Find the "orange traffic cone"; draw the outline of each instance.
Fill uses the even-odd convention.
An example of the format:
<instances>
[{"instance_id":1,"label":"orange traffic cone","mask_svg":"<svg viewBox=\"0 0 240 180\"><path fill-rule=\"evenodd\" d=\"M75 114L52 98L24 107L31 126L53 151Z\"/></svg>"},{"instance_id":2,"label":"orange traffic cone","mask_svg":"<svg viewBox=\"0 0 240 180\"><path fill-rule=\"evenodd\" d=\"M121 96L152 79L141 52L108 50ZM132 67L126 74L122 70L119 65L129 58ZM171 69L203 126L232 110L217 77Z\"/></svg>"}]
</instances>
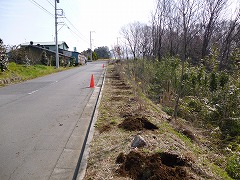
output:
<instances>
[{"instance_id":1,"label":"orange traffic cone","mask_svg":"<svg viewBox=\"0 0 240 180\"><path fill-rule=\"evenodd\" d=\"M95 87L94 82L94 75L93 74L91 75L90 88L94 88Z\"/></svg>"}]
</instances>

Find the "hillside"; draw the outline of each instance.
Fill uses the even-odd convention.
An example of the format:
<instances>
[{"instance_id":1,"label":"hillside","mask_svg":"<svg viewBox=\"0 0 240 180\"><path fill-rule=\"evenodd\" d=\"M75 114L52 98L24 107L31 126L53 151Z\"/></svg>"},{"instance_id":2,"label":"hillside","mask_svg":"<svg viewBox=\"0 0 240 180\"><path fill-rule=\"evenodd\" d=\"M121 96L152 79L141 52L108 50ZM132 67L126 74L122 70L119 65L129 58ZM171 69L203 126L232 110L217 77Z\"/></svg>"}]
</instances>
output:
<instances>
[{"instance_id":1,"label":"hillside","mask_svg":"<svg viewBox=\"0 0 240 180\"><path fill-rule=\"evenodd\" d=\"M98 118L93 139L90 146L90 151L85 179L180 179L231 179L225 170L227 162L227 158L223 154L211 140L215 132L205 129L194 127L190 122L180 118L175 120L162 111L161 104L155 104L143 95L135 85L130 80L126 80L123 74L118 73L116 66L110 65L107 72L106 79L100 106ZM133 139L140 136L145 141L137 145L132 143Z\"/></svg>"},{"instance_id":2,"label":"hillside","mask_svg":"<svg viewBox=\"0 0 240 180\"><path fill-rule=\"evenodd\" d=\"M11 84L17 83L19 82L28 80L54 73L72 68L73 67L61 67L57 69L53 66L37 65L25 66L27 65L22 65L11 62L8 66L8 70L7 70L3 72L0 71L0 87L5 86Z\"/></svg>"}]
</instances>

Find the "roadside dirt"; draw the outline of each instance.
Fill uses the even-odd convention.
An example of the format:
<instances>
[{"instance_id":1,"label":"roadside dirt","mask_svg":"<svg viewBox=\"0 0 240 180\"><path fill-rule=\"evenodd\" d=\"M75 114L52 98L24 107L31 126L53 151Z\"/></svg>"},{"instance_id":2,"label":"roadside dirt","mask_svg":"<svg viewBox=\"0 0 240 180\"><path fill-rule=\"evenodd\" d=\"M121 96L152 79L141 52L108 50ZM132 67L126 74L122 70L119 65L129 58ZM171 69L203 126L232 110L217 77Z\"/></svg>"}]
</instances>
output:
<instances>
[{"instance_id":1,"label":"roadside dirt","mask_svg":"<svg viewBox=\"0 0 240 180\"><path fill-rule=\"evenodd\" d=\"M128 116L124 119L122 123L117 126L119 127L129 131L134 131L139 130L137 131L144 130L153 130L158 129L158 127L149 121L147 118L143 117L139 117L135 115L136 116L130 115L126 115Z\"/></svg>"},{"instance_id":2,"label":"roadside dirt","mask_svg":"<svg viewBox=\"0 0 240 180\"><path fill-rule=\"evenodd\" d=\"M128 179L141 180L149 179L154 180L163 179L167 180L180 179L186 180L191 179L222 179L218 172L223 166L225 162L223 157L210 149L208 140L201 135L200 130L193 127L187 122L181 119L176 122L173 121L169 122L169 116L161 110L161 106L154 104L140 93L131 83L119 74L117 68L112 65L109 65L99 111L98 120L95 126L95 131L93 139L90 146L90 152L88 160L88 164L85 177L86 180L111 179L124 180ZM131 148L131 142L136 135L141 135L147 142L148 146L141 148Z\"/></svg>"},{"instance_id":3,"label":"roadside dirt","mask_svg":"<svg viewBox=\"0 0 240 180\"><path fill-rule=\"evenodd\" d=\"M188 174L184 166L187 166L187 162L176 155L167 153L157 153L150 155L146 155L141 153L137 151L130 151L129 155L124 155L122 152L117 158L116 163L121 163L120 167L117 171L118 174L122 176L128 176L131 178L136 180L141 179L152 179L150 180L157 179L170 179L183 180L188 179L192 179L192 177L188 175Z\"/></svg>"}]
</instances>

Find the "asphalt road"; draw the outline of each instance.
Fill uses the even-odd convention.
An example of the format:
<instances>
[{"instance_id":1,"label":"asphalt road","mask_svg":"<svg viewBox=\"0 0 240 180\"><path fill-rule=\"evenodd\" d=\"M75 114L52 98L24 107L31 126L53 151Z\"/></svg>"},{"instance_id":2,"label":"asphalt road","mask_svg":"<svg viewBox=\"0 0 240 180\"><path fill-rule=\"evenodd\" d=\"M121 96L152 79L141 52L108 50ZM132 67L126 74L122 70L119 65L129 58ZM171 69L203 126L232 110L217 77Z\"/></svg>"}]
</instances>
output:
<instances>
[{"instance_id":1,"label":"asphalt road","mask_svg":"<svg viewBox=\"0 0 240 180\"><path fill-rule=\"evenodd\" d=\"M86 105L94 89L89 87L91 74L94 74L95 84L98 80L103 72L102 66L103 62L92 62L87 65L28 81L22 83L0 88L0 179L5 180L52 179L54 171L59 164L65 165L64 172L68 167L69 162L68 154L72 148L77 160L80 150L74 151L74 147L76 143L72 143L71 147L66 150L66 146L68 146L70 137L75 138L75 142L81 143L85 136L85 130L88 125L88 121L81 122L81 116ZM76 162L75 156L71 156L72 162ZM60 172L60 176L55 177L61 177L61 168L58 168L56 172ZM78 132L77 136L71 136L74 132ZM61 155L66 151L66 157ZM69 166L75 166L71 161Z\"/></svg>"}]
</instances>

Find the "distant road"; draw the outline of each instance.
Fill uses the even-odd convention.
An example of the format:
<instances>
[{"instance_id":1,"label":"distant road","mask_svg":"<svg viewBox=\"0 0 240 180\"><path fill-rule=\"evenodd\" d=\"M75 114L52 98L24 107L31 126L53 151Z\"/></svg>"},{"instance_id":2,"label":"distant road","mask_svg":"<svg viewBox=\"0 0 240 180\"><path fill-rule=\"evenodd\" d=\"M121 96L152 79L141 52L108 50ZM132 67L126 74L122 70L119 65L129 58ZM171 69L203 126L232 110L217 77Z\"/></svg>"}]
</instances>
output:
<instances>
[{"instance_id":1,"label":"distant road","mask_svg":"<svg viewBox=\"0 0 240 180\"><path fill-rule=\"evenodd\" d=\"M84 66L79 67L43 77L21 83L0 88L0 180L28 180L48 179L52 173L60 156L78 121L84 108L90 97L94 89L89 88L91 74L94 74L95 82L96 83L103 71L102 66L103 62L92 62ZM83 139L85 135L83 132Z\"/></svg>"}]
</instances>

